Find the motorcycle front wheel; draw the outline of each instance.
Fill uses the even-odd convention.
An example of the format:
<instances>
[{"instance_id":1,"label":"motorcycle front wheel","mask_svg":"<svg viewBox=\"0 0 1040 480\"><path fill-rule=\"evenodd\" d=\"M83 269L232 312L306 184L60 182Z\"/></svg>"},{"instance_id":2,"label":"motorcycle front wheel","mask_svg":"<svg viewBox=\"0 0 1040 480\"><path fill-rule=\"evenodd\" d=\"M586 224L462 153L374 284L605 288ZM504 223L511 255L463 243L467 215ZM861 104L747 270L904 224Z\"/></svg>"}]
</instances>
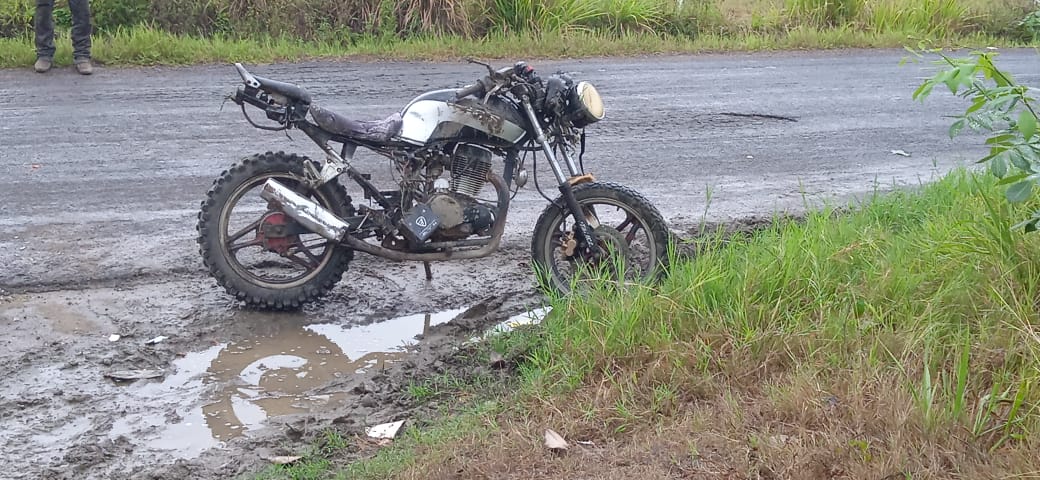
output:
<instances>
[{"instance_id":1,"label":"motorcycle front wheel","mask_svg":"<svg viewBox=\"0 0 1040 480\"><path fill-rule=\"evenodd\" d=\"M593 230L593 235L598 247L595 252L580 248L580 241L574 220L562 198L558 198L543 211L536 224L532 240L532 254L536 272L544 282L543 286L559 294L565 295L584 283L605 280L628 282L653 281L664 272L669 260L668 248L670 233L660 213L646 198L631 188L617 184L603 182L582 184L574 188L574 194Z\"/></svg>"},{"instance_id":2,"label":"motorcycle front wheel","mask_svg":"<svg viewBox=\"0 0 1040 480\"><path fill-rule=\"evenodd\" d=\"M221 174L214 182L202 203L198 218L197 228L200 253L209 272L228 293L252 307L279 310L294 309L325 295L340 279L353 257L353 250L330 241L301 227L280 209L272 208L260 196L260 191L267 179L274 179L343 218L353 214L350 198L342 185L333 180L315 189L305 183L305 163L312 160L293 154L268 152L243 159Z\"/></svg>"}]
</instances>

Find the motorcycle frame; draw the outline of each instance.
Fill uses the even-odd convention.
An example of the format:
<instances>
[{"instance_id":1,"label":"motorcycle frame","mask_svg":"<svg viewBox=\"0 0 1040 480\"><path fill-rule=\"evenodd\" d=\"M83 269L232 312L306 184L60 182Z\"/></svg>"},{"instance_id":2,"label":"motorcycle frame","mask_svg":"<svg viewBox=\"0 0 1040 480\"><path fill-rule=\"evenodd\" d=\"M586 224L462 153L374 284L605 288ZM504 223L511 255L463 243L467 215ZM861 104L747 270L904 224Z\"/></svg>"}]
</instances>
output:
<instances>
[{"instance_id":1,"label":"motorcycle frame","mask_svg":"<svg viewBox=\"0 0 1040 480\"><path fill-rule=\"evenodd\" d=\"M486 257L498 250L505 227L510 201L509 189L519 150L541 150L557 181L563 204L558 206L569 211L575 220L579 235L590 250L597 250L590 224L583 209L579 205L573 191L582 173L565 147L560 149L565 163L561 166L533 108L529 96L521 96L521 106L528 122L528 135L507 153L504 168L504 178L489 170L487 180L497 190L499 211L488 238L423 243L419 248L432 251L409 251L392 249L367 242L356 234L367 219L367 215L342 219L350 228L341 237L329 239L359 251L396 261L437 261ZM270 105L264 105L268 118L281 114L283 127L278 130L294 127L303 132L325 153L325 163L319 171L311 163L304 163L308 174L307 183L313 188L317 188L345 174L365 192L366 198L374 199L386 213L392 211L395 205L364 174L356 169L351 163L357 148L361 146L392 159L397 154L408 155L428 147L418 147L407 144L368 142L333 134L306 120L305 115L294 115L296 108L276 108L273 112ZM338 154L329 142L341 143L342 147ZM537 148L527 147L534 142Z\"/></svg>"}]
</instances>

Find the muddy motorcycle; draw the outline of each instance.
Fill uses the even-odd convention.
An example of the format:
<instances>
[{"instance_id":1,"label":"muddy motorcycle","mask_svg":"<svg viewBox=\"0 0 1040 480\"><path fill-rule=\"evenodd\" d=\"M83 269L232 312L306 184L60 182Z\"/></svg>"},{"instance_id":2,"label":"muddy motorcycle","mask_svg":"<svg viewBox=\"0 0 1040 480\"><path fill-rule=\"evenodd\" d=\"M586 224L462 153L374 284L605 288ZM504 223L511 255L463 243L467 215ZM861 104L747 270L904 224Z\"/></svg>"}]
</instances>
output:
<instances>
[{"instance_id":1,"label":"muddy motorcycle","mask_svg":"<svg viewBox=\"0 0 1040 480\"><path fill-rule=\"evenodd\" d=\"M240 160L217 178L203 200L197 226L200 251L211 274L228 292L251 306L279 309L294 308L325 295L343 275L356 250L392 260L424 262L428 279L431 261L474 259L487 256L499 249L511 198L529 180L525 164L530 153L536 175L539 153L553 173L560 194L549 203L536 222L532 237L533 264L547 287L565 294L584 278L582 272L603 272L604 267L628 280L656 276L666 264L669 233L660 213L644 196L625 186L597 181L584 171L585 128L604 118L604 104L594 85L559 72L544 80L524 61L500 70L473 60L489 73L465 88L437 90L422 94L385 120L356 121L322 107L300 86L251 75L240 63L235 65L243 83L230 98L255 128L277 131L296 129L308 136L325 154L321 162L294 154L268 152ZM381 190L351 163L359 146L391 159L397 185L391 190ZM343 175L357 184L366 202L355 203L339 180ZM259 125L248 115L247 105L263 111L267 120ZM498 160L502 165L501 176L491 169Z\"/></svg>"}]
</instances>

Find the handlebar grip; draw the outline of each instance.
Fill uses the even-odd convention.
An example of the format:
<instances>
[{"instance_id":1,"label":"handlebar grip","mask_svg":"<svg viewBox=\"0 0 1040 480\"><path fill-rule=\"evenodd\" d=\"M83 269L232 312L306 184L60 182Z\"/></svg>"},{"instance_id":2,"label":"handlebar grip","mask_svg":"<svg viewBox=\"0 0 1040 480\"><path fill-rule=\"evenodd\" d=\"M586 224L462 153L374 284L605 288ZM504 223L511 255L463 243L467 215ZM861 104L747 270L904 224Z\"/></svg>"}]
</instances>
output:
<instances>
[{"instance_id":1,"label":"handlebar grip","mask_svg":"<svg viewBox=\"0 0 1040 480\"><path fill-rule=\"evenodd\" d=\"M456 92L456 99L460 99L475 94L482 95L485 91L484 87L482 83L478 81L478 82L472 85L463 88Z\"/></svg>"}]
</instances>

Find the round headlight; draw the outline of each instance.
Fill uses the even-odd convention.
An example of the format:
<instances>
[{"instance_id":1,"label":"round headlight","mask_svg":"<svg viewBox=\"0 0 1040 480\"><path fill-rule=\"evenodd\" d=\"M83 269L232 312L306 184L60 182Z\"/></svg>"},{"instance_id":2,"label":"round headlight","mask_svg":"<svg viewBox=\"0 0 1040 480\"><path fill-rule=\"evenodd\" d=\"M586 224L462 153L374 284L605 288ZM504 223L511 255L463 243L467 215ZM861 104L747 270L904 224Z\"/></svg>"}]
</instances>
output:
<instances>
[{"instance_id":1,"label":"round headlight","mask_svg":"<svg viewBox=\"0 0 1040 480\"><path fill-rule=\"evenodd\" d=\"M590 82L582 81L576 85L576 93L583 107L587 122L590 123L601 120L605 113L603 101L600 95L594 86Z\"/></svg>"}]
</instances>

